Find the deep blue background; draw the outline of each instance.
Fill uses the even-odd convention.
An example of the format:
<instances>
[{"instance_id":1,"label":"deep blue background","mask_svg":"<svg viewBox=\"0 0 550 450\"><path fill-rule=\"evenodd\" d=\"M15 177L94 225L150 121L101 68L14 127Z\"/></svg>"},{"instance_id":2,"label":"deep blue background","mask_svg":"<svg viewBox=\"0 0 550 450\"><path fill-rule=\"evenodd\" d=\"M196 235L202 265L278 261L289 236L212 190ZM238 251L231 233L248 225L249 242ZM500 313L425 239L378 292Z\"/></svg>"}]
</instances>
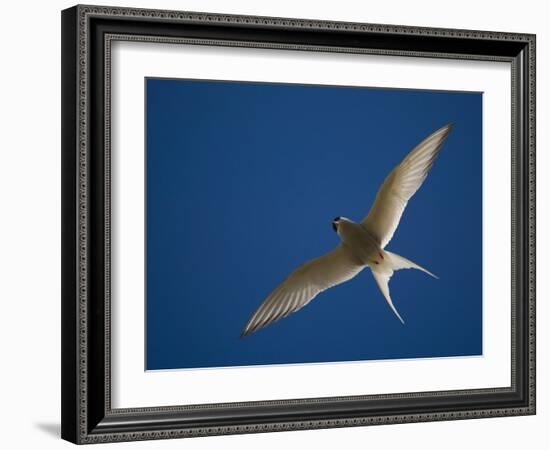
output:
<instances>
[{"instance_id":1,"label":"deep blue background","mask_svg":"<svg viewBox=\"0 0 550 450\"><path fill-rule=\"evenodd\" d=\"M147 311L146 368L153 369L471 355L482 353L482 93L472 93L185 80L147 79ZM333 218L340 215L359 221L366 215L385 176L422 138L450 121L456 125L425 183L410 201L398 229L387 248L422 265L440 277L438 281L416 270L397 271L390 283L392 297L406 324L402 325L385 302L368 269L349 282L326 291L300 311L242 340L239 335L247 320L268 293L297 266L332 249L339 241L330 224Z\"/></svg>"}]
</instances>

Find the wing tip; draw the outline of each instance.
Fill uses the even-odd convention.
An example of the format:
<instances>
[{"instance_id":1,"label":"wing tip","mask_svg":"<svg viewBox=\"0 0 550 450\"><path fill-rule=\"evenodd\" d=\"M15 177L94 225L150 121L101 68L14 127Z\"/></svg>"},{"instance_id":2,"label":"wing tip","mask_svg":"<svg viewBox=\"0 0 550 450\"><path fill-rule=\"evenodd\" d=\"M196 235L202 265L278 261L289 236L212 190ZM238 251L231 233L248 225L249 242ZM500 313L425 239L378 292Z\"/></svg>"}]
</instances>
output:
<instances>
[{"instance_id":1,"label":"wing tip","mask_svg":"<svg viewBox=\"0 0 550 450\"><path fill-rule=\"evenodd\" d=\"M450 122L448 123L442 127L437 131L434 133L440 132L443 134L443 138L441 139L445 140L455 126L454 122Z\"/></svg>"},{"instance_id":2,"label":"wing tip","mask_svg":"<svg viewBox=\"0 0 550 450\"><path fill-rule=\"evenodd\" d=\"M242 339L250 335L255 331L256 331L256 327L250 325L250 323L243 328L243 329L240 334L240 338Z\"/></svg>"},{"instance_id":3,"label":"wing tip","mask_svg":"<svg viewBox=\"0 0 550 450\"><path fill-rule=\"evenodd\" d=\"M243 329L240 334L240 338L244 338L254 333L268 325L270 324L268 323L261 322L255 323L251 320L246 325Z\"/></svg>"},{"instance_id":4,"label":"wing tip","mask_svg":"<svg viewBox=\"0 0 550 450\"><path fill-rule=\"evenodd\" d=\"M444 125L435 132L444 130L447 131L451 131L454 127L455 126L454 122L448 122L448 123Z\"/></svg>"}]
</instances>

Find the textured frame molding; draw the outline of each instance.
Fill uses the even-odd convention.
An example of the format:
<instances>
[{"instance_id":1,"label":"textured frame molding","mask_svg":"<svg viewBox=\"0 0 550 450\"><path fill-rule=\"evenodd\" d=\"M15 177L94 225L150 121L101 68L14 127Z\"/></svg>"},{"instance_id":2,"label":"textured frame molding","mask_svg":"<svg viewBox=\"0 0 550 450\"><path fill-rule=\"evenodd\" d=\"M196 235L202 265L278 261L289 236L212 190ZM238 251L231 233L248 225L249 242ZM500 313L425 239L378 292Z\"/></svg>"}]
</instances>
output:
<instances>
[{"instance_id":1,"label":"textured frame molding","mask_svg":"<svg viewBox=\"0 0 550 450\"><path fill-rule=\"evenodd\" d=\"M535 414L535 35L524 34L246 16L92 6L75 6L62 13L62 233L62 437L76 443L90 443L322 428ZM126 409L112 409L110 399L110 53L112 42L117 40L354 53L511 62L512 68L512 343L512 385L504 388L255 402Z\"/></svg>"}]
</instances>

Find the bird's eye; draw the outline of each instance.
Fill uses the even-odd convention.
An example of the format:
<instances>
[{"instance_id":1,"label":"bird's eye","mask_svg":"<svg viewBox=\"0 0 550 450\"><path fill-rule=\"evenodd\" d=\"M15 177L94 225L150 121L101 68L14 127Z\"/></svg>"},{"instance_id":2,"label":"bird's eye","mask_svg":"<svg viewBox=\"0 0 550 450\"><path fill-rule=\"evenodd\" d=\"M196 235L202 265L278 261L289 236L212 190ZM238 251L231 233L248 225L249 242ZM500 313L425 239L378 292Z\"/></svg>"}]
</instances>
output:
<instances>
[{"instance_id":1,"label":"bird's eye","mask_svg":"<svg viewBox=\"0 0 550 450\"><path fill-rule=\"evenodd\" d=\"M341 218L342 217L337 217L332 221L334 222L338 222Z\"/></svg>"}]
</instances>

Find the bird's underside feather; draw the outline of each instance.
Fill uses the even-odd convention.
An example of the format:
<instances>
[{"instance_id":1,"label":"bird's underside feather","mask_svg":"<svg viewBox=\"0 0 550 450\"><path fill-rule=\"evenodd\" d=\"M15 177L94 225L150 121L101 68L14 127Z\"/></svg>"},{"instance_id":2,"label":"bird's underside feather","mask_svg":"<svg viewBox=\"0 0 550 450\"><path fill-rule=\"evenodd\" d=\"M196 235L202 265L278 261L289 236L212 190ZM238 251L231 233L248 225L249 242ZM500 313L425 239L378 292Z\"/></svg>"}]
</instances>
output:
<instances>
[{"instance_id":1,"label":"bird's underside feather","mask_svg":"<svg viewBox=\"0 0 550 450\"><path fill-rule=\"evenodd\" d=\"M272 291L250 318L240 336L246 336L300 309L307 304L320 293L329 288L342 283L352 278L365 267L358 263L352 253L345 245L341 244L332 251L322 256L307 262L290 274L277 288Z\"/></svg>"},{"instance_id":2,"label":"bird's underside feather","mask_svg":"<svg viewBox=\"0 0 550 450\"><path fill-rule=\"evenodd\" d=\"M370 210L368 215L362 222L372 236L378 240L381 248L385 247L392 238L401 218L408 201L421 186L439 153L446 138L453 127L450 123L431 134L416 146L386 178L378 192L374 203Z\"/></svg>"}]
</instances>

